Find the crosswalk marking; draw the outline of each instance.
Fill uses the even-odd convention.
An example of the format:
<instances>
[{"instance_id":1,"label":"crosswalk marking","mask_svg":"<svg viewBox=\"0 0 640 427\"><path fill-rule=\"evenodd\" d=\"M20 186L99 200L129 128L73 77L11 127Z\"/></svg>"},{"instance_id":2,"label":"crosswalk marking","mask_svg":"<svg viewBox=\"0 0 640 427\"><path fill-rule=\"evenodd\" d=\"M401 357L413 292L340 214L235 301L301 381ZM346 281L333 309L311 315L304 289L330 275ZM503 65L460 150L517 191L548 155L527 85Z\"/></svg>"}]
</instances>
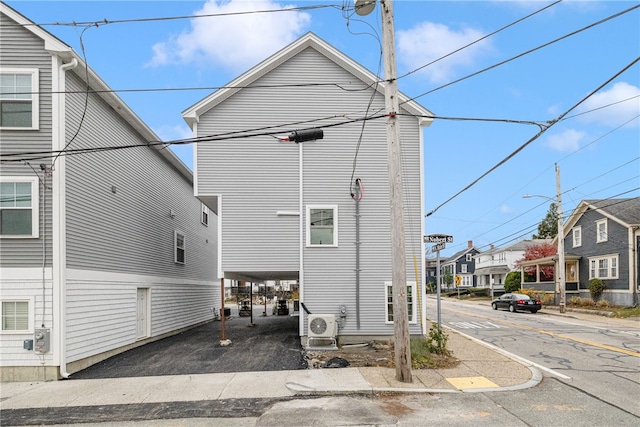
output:
<instances>
[{"instance_id":1,"label":"crosswalk marking","mask_svg":"<svg viewBox=\"0 0 640 427\"><path fill-rule=\"evenodd\" d=\"M488 329L501 328L505 328L505 326L498 325L488 321L483 322L449 322L452 326L463 329Z\"/></svg>"}]
</instances>

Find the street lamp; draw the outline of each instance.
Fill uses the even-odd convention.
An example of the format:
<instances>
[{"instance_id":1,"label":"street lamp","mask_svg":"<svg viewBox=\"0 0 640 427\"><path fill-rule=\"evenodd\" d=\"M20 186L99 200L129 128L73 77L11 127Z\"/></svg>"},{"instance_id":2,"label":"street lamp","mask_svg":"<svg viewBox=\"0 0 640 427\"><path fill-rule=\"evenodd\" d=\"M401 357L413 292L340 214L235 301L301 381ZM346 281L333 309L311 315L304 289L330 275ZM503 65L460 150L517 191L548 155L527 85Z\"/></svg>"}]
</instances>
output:
<instances>
[{"instance_id":1,"label":"street lamp","mask_svg":"<svg viewBox=\"0 0 640 427\"><path fill-rule=\"evenodd\" d=\"M566 312L566 283L565 272L566 268L565 263L564 234L564 226L562 208L562 204L560 180L560 173L559 166L555 163L556 181L556 188L557 192L556 199L556 209L558 218L557 237L558 267L556 273L559 288L560 298L559 305L561 314ZM522 198L540 197L553 202L554 199L546 196L526 194Z\"/></svg>"}]
</instances>

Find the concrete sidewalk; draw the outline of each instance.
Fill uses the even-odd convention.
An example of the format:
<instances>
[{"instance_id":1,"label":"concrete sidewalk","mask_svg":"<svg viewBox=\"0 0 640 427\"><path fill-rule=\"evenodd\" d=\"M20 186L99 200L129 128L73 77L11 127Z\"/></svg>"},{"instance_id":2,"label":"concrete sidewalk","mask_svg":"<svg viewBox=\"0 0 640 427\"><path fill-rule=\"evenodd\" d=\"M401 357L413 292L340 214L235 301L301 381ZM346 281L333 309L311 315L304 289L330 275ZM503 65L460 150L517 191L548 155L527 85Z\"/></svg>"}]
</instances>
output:
<instances>
[{"instance_id":1,"label":"concrete sidewalk","mask_svg":"<svg viewBox=\"0 0 640 427\"><path fill-rule=\"evenodd\" d=\"M461 362L456 368L413 370L413 384L402 383L395 380L395 368L348 368L180 375L39 382L3 383L1 389L1 410L36 408L63 408L146 403L203 401L255 398L280 398L312 394L368 394L385 391L443 393L475 392L509 390L531 387L541 381L542 376L539 371L458 333L449 331L448 347Z\"/></svg>"}]
</instances>

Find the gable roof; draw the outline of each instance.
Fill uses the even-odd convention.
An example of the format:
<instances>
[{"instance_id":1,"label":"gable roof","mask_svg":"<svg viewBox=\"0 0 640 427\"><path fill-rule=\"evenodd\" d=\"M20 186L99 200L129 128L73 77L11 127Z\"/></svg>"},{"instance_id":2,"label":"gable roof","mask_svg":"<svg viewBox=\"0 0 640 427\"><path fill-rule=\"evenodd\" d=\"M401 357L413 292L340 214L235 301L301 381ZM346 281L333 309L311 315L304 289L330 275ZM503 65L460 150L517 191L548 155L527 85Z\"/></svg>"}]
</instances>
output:
<instances>
[{"instance_id":1,"label":"gable roof","mask_svg":"<svg viewBox=\"0 0 640 427\"><path fill-rule=\"evenodd\" d=\"M565 236L569 233L571 229L587 210L593 210L614 221L615 221L628 228L628 227L640 225L640 197L634 198L610 199L599 199L585 200L581 201L567 221L565 225Z\"/></svg>"},{"instance_id":2,"label":"gable roof","mask_svg":"<svg viewBox=\"0 0 640 427\"><path fill-rule=\"evenodd\" d=\"M378 92L384 94L384 82L374 85L379 79L371 72L323 40L313 33L309 32L300 38L263 61L232 81L223 88L216 91L190 107L183 111L182 116L192 129L194 124L198 122L200 116L237 92L257 80L307 48L312 48L356 77L366 84L376 88ZM398 98L403 109L416 116L421 117L420 125L429 126L432 121L433 113L400 92Z\"/></svg>"},{"instance_id":3,"label":"gable roof","mask_svg":"<svg viewBox=\"0 0 640 427\"><path fill-rule=\"evenodd\" d=\"M53 55L58 56L70 63L77 61L75 74L91 88L149 143L162 141L124 102L83 60L70 46L61 41L53 35L36 24L14 9L0 1L0 12L8 17L24 28L43 40L45 49ZM166 150L164 145L153 145L159 155L163 157L189 181L193 183L193 173L171 150Z\"/></svg>"},{"instance_id":4,"label":"gable roof","mask_svg":"<svg viewBox=\"0 0 640 427\"><path fill-rule=\"evenodd\" d=\"M450 257L444 260L445 261L441 260L441 264L451 263L456 261L460 258L467 253L475 250L478 254L482 252L476 247L474 246L471 247L468 247L455 253Z\"/></svg>"}]
</instances>

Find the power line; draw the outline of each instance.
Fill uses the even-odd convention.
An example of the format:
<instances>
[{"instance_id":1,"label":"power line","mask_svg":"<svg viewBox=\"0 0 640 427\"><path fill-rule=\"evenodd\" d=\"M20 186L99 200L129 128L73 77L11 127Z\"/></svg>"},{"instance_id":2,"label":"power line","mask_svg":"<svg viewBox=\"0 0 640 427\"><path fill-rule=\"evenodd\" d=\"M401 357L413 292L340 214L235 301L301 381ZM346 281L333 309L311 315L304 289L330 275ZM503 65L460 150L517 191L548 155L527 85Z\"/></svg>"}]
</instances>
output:
<instances>
[{"instance_id":1,"label":"power line","mask_svg":"<svg viewBox=\"0 0 640 427\"><path fill-rule=\"evenodd\" d=\"M426 214L425 217L429 216L458 196L473 186L490 173L505 163L538 138L570 112L592 96L639 61L640 61L640 57L638 57L590 93L563 113L556 119L550 122L548 126L540 130L538 133L528 140L514 151L491 168L486 172L455 194Z\"/></svg>"}]
</instances>

